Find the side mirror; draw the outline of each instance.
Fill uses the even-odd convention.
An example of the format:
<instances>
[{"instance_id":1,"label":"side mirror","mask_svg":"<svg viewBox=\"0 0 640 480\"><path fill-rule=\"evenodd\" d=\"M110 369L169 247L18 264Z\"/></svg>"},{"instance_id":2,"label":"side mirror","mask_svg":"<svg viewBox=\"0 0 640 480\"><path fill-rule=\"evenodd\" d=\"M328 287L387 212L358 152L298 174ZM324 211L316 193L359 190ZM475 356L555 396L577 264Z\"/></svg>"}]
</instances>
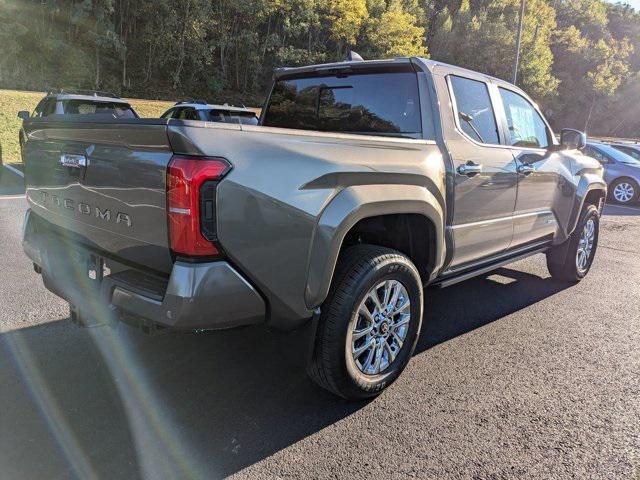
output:
<instances>
[{"instance_id":1,"label":"side mirror","mask_svg":"<svg viewBox=\"0 0 640 480\"><path fill-rule=\"evenodd\" d=\"M587 138L586 133L577 130L571 129L562 129L560 142L563 149L576 149L581 150L585 148L587 143Z\"/></svg>"},{"instance_id":2,"label":"side mirror","mask_svg":"<svg viewBox=\"0 0 640 480\"><path fill-rule=\"evenodd\" d=\"M23 120L23 121L28 119L29 117L30 119L30 115L28 111L19 111L17 115L17 117Z\"/></svg>"}]
</instances>

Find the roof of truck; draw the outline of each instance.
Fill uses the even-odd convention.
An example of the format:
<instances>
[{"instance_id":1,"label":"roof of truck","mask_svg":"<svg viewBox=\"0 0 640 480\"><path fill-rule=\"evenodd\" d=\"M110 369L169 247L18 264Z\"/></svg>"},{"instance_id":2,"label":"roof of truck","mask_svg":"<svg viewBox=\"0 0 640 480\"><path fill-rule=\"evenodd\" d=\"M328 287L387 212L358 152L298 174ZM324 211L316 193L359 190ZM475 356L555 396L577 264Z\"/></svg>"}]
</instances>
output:
<instances>
[{"instance_id":1,"label":"roof of truck","mask_svg":"<svg viewBox=\"0 0 640 480\"><path fill-rule=\"evenodd\" d=\"M421 65L431 72L438 66L452 69L461 72L468 72L474 75L481 75L486 78L501 83L510 84L510 82L494 77L484 73L467 69L435 60L419 57L395 57L397 58L374 60L364 60L346 61L297 67L281 67L274 70L275 79L286 76L294 76L306 73L327 71L327 72L344 69L351 69L355 70L376 67L398 68L407 67L411 65Z\"/></svg>"}]
</instances>

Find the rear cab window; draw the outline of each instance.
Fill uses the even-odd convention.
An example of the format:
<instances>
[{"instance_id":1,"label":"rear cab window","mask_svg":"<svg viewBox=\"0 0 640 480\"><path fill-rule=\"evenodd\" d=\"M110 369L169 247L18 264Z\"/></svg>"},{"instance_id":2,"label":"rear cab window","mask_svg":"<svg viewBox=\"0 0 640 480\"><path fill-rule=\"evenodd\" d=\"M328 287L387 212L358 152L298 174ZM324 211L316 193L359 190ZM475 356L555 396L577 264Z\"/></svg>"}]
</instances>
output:
<instances>
[{"instance_id":1,"label":"rear cab window","mask_svg":"<svg viewBox=\"0 0 640 480\"><path fill-rule=\"evenodd\" d=\"M331 132L382 135L412 138L421 138L422 132L420 102L417 75L412 71L392 71L388 72L359 72L278 80L274 85L262 122L264 126Z\"/></svg>"}]
</instances>

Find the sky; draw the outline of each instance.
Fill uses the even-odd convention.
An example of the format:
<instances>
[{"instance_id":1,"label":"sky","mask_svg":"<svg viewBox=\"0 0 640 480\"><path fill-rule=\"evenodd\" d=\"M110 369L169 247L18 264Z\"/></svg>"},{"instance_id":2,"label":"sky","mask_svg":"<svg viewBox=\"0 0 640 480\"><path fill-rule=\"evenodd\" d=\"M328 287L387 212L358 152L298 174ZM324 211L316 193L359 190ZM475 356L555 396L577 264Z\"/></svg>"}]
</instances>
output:
<instances>
[{"instance_id":1,"label":"sky","mask_svg":"<svg viewBox=\"0 0 640 480\"><path fill-rule=\"evenodd\" d=\"M633 7L638 11L640 11L640 0L622 0L622 3L627 3ZM617 3L617 0L607 0L611 3Z\"/></svg>"}]
</instances>

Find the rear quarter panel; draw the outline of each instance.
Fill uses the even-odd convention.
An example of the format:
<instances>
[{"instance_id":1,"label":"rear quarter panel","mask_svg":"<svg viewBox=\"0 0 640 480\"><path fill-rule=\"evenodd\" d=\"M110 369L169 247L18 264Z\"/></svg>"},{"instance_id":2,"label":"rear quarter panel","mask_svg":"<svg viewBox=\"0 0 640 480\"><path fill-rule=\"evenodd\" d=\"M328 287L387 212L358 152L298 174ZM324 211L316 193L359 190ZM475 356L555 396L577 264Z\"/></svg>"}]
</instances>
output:
<instances>
[{"instance_id":1,"label":"rear quarter panel","mask_svg":"<svg viewBox=\"0 0 640 480\"><path fill-rule=\"evenodd\" d=\"M309 277L324 266L333 273L337 251L313 257L322 259L310 266L315 237L317 246L327 236L345 234L344 228L331 228L318 232L323 214L334 201L360 199L339 209L349 225L359 217L353 210L362 210L374 198L380 207L397 195L399 186L422 189L437 203L439 211L443 211L444 167L438 147L430 141L301 131L257 126L233 126L196 122L181 122L170 127L170 142L177 153L225 157L234 167L218 186L218 233L221 245L227 255L260 289L267 298L272 313L271 324L288 329L312 315L313 309L325 298L308 294ZM384 208L371 208L366 215L380 213Z\"/></svg>"}]
</instances>

